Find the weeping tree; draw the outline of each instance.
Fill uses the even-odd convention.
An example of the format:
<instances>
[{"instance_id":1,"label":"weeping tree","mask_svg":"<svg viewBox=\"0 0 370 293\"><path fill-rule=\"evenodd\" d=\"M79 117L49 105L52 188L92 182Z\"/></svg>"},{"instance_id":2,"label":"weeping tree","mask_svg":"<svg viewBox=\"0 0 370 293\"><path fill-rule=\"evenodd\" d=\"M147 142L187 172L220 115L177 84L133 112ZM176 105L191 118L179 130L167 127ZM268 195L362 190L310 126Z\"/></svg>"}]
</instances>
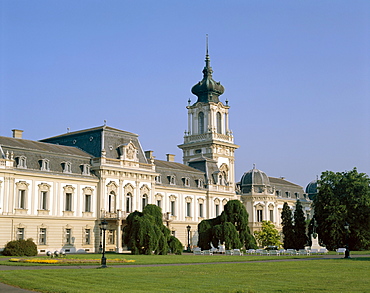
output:
<instances>
[{"instance_id":1,"label":"weeping tree","mask_svg":"<svg viewBox=\"0 0 370 293\"><path fill-rule=\"evenodd\" d=\"M256 248L256 242L250 231L248 224L248 214L243 204L238 200L231 200L225 205L224 210L221 215L215 218L201 221L198 226L198 231L199 235L198 246L203 249L210 249L212 246L217 248L219 244L225 244L226 249L240 248L243 247L247 249L252 248Z\"/></svg>"},{"instance_id":2,"label":"weeping tree","mask_svg":"<svg viewBox=\"0 0 370 293\"><path fill-rule=\"evenodd\" d=\"M289 249L294 248L295 244L294 243L295 236L294 235L294 229L292 216L292 212L287 202L285 202L283 206L282 214L281 219L282 217L282 225L283 241L283 245L284 249Z\"/></svg>"},{"instance_id":3,"label":"weeping tree","mask_svg":"<svg viewBox=\"0 0 370 293\"><path fill-rule=\"evenodd\" d=\"M147 205L142 212L136 211L130 214L127 218L127 224L124 229L124 242L131 250L131 254L160 254L164 255L168 253L169 249L172 253L181 254L182 250L182 244L178 239L170 235L170 230L163 225L161 208L155 205Z\"/></svg>"}]
</instances>

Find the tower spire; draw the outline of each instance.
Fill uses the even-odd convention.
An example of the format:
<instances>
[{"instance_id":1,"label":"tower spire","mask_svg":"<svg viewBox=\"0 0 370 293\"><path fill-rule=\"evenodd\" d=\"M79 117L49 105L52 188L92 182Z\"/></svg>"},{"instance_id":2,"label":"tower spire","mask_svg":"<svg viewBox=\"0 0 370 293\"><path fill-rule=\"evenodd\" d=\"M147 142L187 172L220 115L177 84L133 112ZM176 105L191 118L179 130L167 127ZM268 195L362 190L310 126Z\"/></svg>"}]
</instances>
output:
<instances>
[{"instance_id":1,"label":"tower spire","mask_svg":"<svg viewBox=\"0 0 370 293\"><path fill-rule=\"evenodd\" d=\"M210 65L209 51L208 34L206 34L206 56L205 63L206 63L205 67L203 71L204 76L210 76L212 79L212 75L213 71Z\"/></svg>"}]
</instances>

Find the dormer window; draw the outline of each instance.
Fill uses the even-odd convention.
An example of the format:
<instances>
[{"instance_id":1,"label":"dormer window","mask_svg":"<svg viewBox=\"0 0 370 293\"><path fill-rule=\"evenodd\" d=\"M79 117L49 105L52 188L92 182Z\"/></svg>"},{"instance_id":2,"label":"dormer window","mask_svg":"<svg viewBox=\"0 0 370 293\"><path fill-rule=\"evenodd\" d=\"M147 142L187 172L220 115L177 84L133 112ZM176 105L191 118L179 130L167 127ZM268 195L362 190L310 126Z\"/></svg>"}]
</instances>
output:
<instances>
[{"instance_id":1,"label":"dormer window","mask_svg":"<svg viewBox=\"0 0 370 293\"><path fill-rule=\"evenodd\" d=\"M182 177L184 184L184 186L189 187L190 185L190 178L186 177L184 177L183 179Z\"/></svg>"},{"instance_id":2,"label":"dormer window","mask_svg":"<svg viewBox=\"0 0 370 293\"><path fill-rule=\"evenodd\" d=\"M50 161L47 159L42 159L41 161L40 159L40 164L42 172L43 171L50 171Z\"/></svg>"},{"instance_id":3,"label":"dormer window","mask_svg":"<svg viewBox=\"0 0 370 293\"><path fill-rule=\"evenodd\" d=\"M297 191L295 194L295 198L298 199L299 199L299 193Z\"/></svg>"},{"instance_id":4,"label":"dormer window","mask_svg":"<svg viewBox=\"0 0 370 293\"><path fill-rule=\"evenodd\" d=\"M281 197L281 191L280 190L276 190L276 195L277 197Z\"/></svg>"},{"instance_id":5,"label":"dormer window","mask_svg":"<svg viewBox=\"0 0 370 293\"><path fill-rule=\"evenodd\" d=\"M167 176L169 177L169 181L170 185L175 185L176 184L175 175L170 175L172 176Z\"/></svg>"},{"instance_id":6,"label":"dormer window","mask_svg":"<svg viewBox=\"0 0 370 293\"><path fill-rule=\"evenodd\" d=\"M204 183L202 179L197 179L196 181L198 189L199 188L203 188L204 187Z\"/></svg>"},{"instance_id":7,"label":"dormer window","mask_svg":"<svg viewBox=\"0 0 370 293\"><path fill-rule=\"evenodd\" d=\"M88 164L82 164L81 167L82 171L82 175L90 175L90 170L91 166Z\"/></svg>"},{"instance_id":8,"label":"dormer window","mask_svg":"<svg viewBox=\"0 0 370 293\"><path fill-rule=\"evenodd\" d=\"M285 192L285 196L288 198L290 198L291 197L290 192L286 191L288 192Z\"/></svg>"},{"instance_id":9,"label":"dormer window","mask_svg":"<svg viewBox=\"0 0 370 293\"><path fill-rule=\"evenodd\" d=\"M27 168L26 163L26 158L25 156L21 156L17 158L17 168Z\"/></svg>"},{"instance_id":10,"label":"dormer window","mask_svg":"<svg viewBox=\"0 0 370 293\"><path fill-rule=\"evenodd\" d=\"M63 173L72 173L72 163L70 162L64 162L62 163L63 167Z\"/></svg>"},{"instance_id":11,"label":"dormer window","mask_svg":"<svg viewBox=\"0 0 370 293\"><path fill-rule=\"evenodd\" d=\"M155 177L155 182L158 183L162 183L161 176L160 175Z\"/></svg>"}]
</instances>

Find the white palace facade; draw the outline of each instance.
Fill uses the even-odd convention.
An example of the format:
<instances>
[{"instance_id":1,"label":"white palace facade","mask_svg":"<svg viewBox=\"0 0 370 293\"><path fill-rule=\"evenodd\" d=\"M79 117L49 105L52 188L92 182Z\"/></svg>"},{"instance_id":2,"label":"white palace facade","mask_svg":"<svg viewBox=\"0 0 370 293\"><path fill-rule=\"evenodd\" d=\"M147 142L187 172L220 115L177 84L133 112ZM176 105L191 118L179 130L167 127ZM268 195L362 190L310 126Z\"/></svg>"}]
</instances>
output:
<instances>
[{"instance_id":1,"label":"white palace facade","mask_svg":"<svg viewBox=\"0 0 370 293\"><path fill-rule=\"evenodd\" d=\"M240 182L235 181L234 152L238 147L229 128L228 103L218 100L224 89L220 83L213 80L209 57L207 52L203 74L203 79L192 88L192 93L197 96L197 102L188 105L188 129L179 148L183 150L183 163L176 163L173 155L167 154L167 161L156 160L152 151L143 151L137 135L105 125L89 129L67 133L38 141L22 139L22 130L13 130L13 137L0 136L0 249L10 240L33 238L40 253L57 250L69 252L98 252L102 239L99 224L104 218L108 223L106 237L107 251L121 252L127 248L122 242L123 230L128 215L135 210L141 211L146 204L155 204L162 208L164 223L185 246L187 239L187 226L191 227L191 245L197 246L197 225L202 220L216 217L221 214L224 205L230 200L239 199L244 203L249 214L250 227L252 231L260 229L262 220L271 220L279 230L282 205L287 201L293 208L297 199L301 200L309 217L311 203L301 187L280 178L272 178L255 168L244 174Z\"/></svg>"}]
</instances>

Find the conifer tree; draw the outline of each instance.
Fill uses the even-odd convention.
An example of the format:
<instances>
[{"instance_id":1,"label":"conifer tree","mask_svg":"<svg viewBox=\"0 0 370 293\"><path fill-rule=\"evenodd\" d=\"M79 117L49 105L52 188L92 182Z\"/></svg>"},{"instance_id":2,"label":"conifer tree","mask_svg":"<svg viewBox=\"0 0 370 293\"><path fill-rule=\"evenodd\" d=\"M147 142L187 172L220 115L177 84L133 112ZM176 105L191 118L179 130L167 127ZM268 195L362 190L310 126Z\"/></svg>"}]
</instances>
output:
<instances>
[{"instance_id":1,"label":"conifer tree","mask_svg":"<svg viewBox=\"0 0 370 293\"><path fill-rule=\"evenodd\" d=\"M295 247L294 240L294 229L292 216L292 212L287 202L285 202L283 206L282 214L281 219L282 217L282 221L283 245L284 249L291 249Z\"/></svg>"},{"instance_id":2,"label":"conifer tree","mask_svg":"<svg viewBox=\"0 0 370 293\"><path fill-rule=\"evenodd\" d=\"M300 201L298 200L297 200L295 209L294 214L294 244L293 248L297 249L304 249L304 248L307 244L306 223L302 205Z\"/></svg>"}]
</instances>

